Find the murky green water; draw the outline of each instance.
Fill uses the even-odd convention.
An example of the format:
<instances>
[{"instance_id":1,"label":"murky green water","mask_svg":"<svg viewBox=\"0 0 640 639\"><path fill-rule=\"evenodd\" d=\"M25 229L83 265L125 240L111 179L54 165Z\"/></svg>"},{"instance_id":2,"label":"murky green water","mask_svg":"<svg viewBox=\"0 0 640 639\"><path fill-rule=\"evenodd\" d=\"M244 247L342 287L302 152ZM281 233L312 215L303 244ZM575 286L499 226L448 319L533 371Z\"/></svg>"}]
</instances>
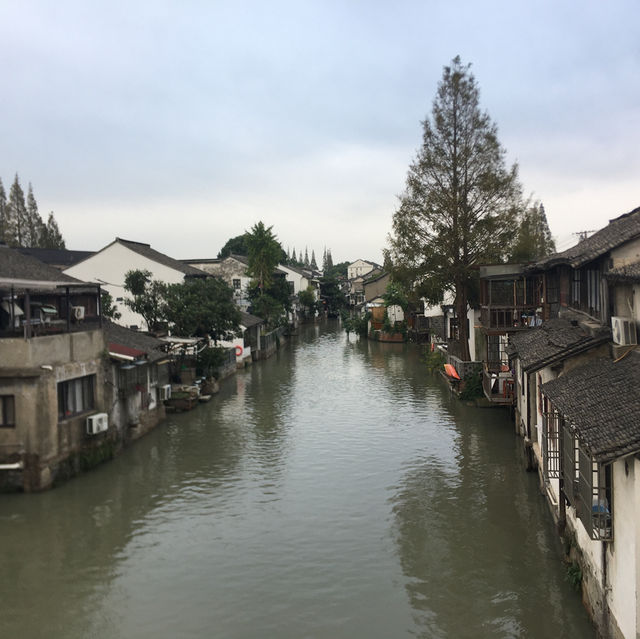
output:
<instances>
[{"instance_id":1,"label":"murky green water","mask_svg":"<svg viewBox=\"0 0 640 639\"><path fill-rule=\"evenodd\" d=\"M593 637L579 598L564 579L554 534L534 477L525 473L518 461L518 443L505 413L469 408L450 398L440 379L425 373L417 347L359 342L326 325L310 327L275 357L223 382L220 396L190 413L176 415L113 462L46 494L0 496L0 636L30 639L216 637L224 638Z\"/></svg>"}]
</instances>

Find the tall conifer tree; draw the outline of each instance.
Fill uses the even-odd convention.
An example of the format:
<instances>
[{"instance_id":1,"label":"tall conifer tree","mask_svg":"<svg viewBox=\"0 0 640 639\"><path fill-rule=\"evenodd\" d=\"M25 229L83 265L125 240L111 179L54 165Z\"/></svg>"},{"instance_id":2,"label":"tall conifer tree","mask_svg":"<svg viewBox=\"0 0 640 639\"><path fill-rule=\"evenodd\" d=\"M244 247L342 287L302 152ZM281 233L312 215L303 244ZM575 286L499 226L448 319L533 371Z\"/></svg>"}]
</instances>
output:
<instances>
[{"instance_id":1,"label":"tall conifer tree","mask_svg":"<svg viewBox=\"0 0 640 639\"><path fill-rule=\"evenodd\" d=\"M423 121L423 141L416 158L409 168L405 191L400 198L400 205L393 217L393 234L389 237L390 247L385 256L392 264L394 278L433 302L440 302L447 289L454 294L457 315L459 319L458 354L464 360L470 359L468 340L467 312L469 297L473 290L477 264L503 259L515 231L516 213L521 204L520 188L517 178L517 167L506 168L505 152L498 140L496 127L487 113L480 110L478 85L469 68L456 57L444 71L433 103L431 119Z\"/></svg>"},{"instance_id":2,"label":"tall conifer tree","mask_svg":"<svg viewBox=\"0 0 640 639\"><path fill-rule=\"evenodd\" d=\"M7 203L6 194L1 178L0 181L0 242L6 242L7 218Z\"/></svg>"},{"instance_id":3,"label":"tall conifer tree","mask_svg":"<svg viewBox=\"0 0 640 639\"><path fill-rule=\"evenodd\" d=\"M38 207L33 193L33 189L31 183L29 183L26 204L26 217L24 246L35 247L39 247L44 228L44 224L38 211Z\"/></svg>"},{"instance_id":4,"label":"tall conifer tree","mask_svg":"<svg viewBox=\"0 0 640 639\"><path fill-rule=\"evenodd\" d=\"M15 178L10 190L7 208L7 243L11 246L17 247L26 246L25 242L27 233L27 212L23 190L20 185L17 172Z\"/></svg>"}]
</instances>

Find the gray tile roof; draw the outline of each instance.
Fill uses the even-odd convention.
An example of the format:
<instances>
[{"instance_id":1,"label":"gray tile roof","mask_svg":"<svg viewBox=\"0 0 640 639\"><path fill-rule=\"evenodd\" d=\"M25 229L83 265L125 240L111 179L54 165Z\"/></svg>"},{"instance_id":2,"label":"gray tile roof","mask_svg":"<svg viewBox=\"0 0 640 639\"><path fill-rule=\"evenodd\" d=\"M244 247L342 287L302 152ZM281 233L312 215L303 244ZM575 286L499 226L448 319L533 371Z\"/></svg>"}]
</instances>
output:
<instances>
[{"instance_id":1,"label":"gray tile roof","mask_svg":"<svg viewBox=\"0 0 640 639\"><path fill-rule=\"evenodd\" d=\"M131 250L149 259L183 273L188 276L201 277L208 277L208 274L201 270L170 257L151 248L148 244L127 240L120 238L116 238L116 241Z\"/></svg>"},{"instance_id":2,"label":"gray tile roof","mask_svg":"<svg viewBox=\"0 0 640 639\"><path fill-rule=\"evenodd\" d=\"M608 225L596 233L567 250L547 257L535 263L535 268L549 268L559 264L567 264L575 269L606 254L611 250L631 240L640 237L640 206L632 211L610 221Z\"/></svg>"},{"instance_id":3,"label":"gray tile roof","mask_svg":"<svg viewBox=\"0 0 640 639\"><path fill-rule=\"evenodd\" d=\"M147 334L132 330L114 323L108 320L104 320L103 329L104 327L105 340L108 344L113 343L146 352L148 361L153 363L167 358L167 354L160 350L162 346L166 345L165 342Z\"/></svg>"},{"instance_id":4,"label":"gray tile roof","mask_svg":"<svg viewBox=\"0 0 640 639\"><path fill-rule=\"evenodd\" d=\"M640 386L640 352L634 351L617 361L601 358L592 360L587 364L571 371L565 375L542 385L542 391L575 428L577 435L595 459L605 462L640 451L640 394L637 390Z\"/></svg>"},{"instance_id":5,"label":"gray tile roof","mask_svg":"<svg viewBox=\"0 0 640 639\"><path fill-rule=\"evenodd\" d=\"M248 328L264 323L263 319L240 310L240 324L246 328Z\"/></svg>"},{"instance_id":6,"label":"gray tile roof","mask_svg":"<svg viewBox=\"0 0 640 639\"><path fill-rule=\"evenodd\" d=\"M628 265L612 269L606 273L607 280L614 282L640 282L640 262Z\"/></svg>"},{"instance_id":7,"label":"gray tile roof","mask_svg":"<svg viewBox=\"0 0 640 639\"><path fill-rule=\"evenodd\" d=\"M34 248L20 247L15 249L24 255L30 256L42 262L58 268L64 269L68 268L92 255L94 251L85 251L62 249Z\"/></svg>"},{"instance_id":8,"label":"gray tile roof","mask_svg":"<svg viewBox=\"0 0 640 639\"><path fill-rule=\"evenodd\" d=\"M546 321L542 326L513 335L510 339L509 354L518 356L525 371L529 372L538 370L558 360L586 351L610 340L610 332L608 328L604 327L594 335L577 324L565 319L554 319Z\"/></svg>"},{"instance_id":9,"label":"gray tile roof","mask_svg":"<svg viewBox=\"0 0 640 639\"><path fill-rule=\"evenodd\" d=\"M18 281L51 282L78 284L80 280L64 274L59 270L42 262L35 258L21 253L17 250L10 248L3 244L0 244L0 280L4 280L9 281L14 280Z\"/></svg>"}]
</instances>

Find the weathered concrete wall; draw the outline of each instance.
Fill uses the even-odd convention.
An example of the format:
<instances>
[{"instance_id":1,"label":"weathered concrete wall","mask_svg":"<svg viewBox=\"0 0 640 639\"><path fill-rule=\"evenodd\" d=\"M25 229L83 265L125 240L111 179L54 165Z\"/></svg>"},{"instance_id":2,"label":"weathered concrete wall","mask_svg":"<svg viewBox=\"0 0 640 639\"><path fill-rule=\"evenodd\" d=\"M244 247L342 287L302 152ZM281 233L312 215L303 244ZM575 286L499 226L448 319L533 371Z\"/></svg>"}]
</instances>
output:
<instances>
[{"instance_id":1,"label":"weathered concrete wall","mask_svg":"<svg viewBox=\"0 0 640 639\"><path fill-rule=\"evenodd\" d=\"M158 424L164 417L164 407L154 395L148 408L136 407L135 431L129 425L131 410L124 407L117 394L116 370L105 356L103 335L101 331L89 331L82 333L67 334L24 340L6 339L0 340L0 355L3 365L0 371L0 394L14 395L16 427L0 429L0 463L23 462L25 470L0 473L0 489L21 488L27 492L45 489L114 456L129 440L137 438ZM61 420L58 415L58 383L87 376L94 376L94 408ZM86 417L99 412L109 413L109 429L103 433L88 435L86 431ZM133 400L141 404L141 396L138 392ZM13 366L4 364L8 360ZM21 367L19 356L23 358Z\"/></svg>"},{"instance_id":2,"label":"weathered concrete wall","mask_svg":"<svg viewBox=\"0 0 640 639\"><path fill-rule=\"evenodd\" d=\"M103 352L105 347L102 329L37 337L26 340L22 338L9 338L0 340L0 360L3 367L10 368L14 367L18 368L48 366L56 366L69 362L78 362L93 359Z\"/></svg>"}]
</instances>

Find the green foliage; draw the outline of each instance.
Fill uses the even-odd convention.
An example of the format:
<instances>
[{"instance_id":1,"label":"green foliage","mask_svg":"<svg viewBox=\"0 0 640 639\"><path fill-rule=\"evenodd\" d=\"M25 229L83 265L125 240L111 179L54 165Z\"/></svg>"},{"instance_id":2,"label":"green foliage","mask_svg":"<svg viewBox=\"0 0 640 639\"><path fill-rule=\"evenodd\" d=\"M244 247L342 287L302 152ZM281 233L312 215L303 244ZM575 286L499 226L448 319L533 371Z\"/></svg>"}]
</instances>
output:
<instances>
[{"instance_id":1,"label":"green foliage","mask_svg":"<svg viewBox=\"0 0 640 639\"><path fill-rule=\"evenodd\" d=\"M346 298L336 277L324 275L320 280L320 295L325 304L328 314L333 316L340 312L347 304Z\"/></svg>"},{"instance_id":2,"label":"green foliage","mask_svg":"<svg viewBox=\"0 0 640 639\"><path fill-rule=\"evenodd\" d=\"M275 328L285 323L286 317L286 313L291 310L291 295L288 283L283 277L275 277L269 286L262 291L255 282L248 288L248 297L251 303L250 310L251 313L265 320L268 328Z\"/></svg>"},{"instance_id":3,"label":"green foliage","mask_svg":"<svg viewBox=\"0 0 640 639\"><path fill-rule=\"evenodd\" d=\"M150 270L129 270L125 276L125 290L132 294L132 299L125 299L124 302L126 306L143 317L149 331L157 330L166 318L166 306L167 284L153 279Z\"/></svg>"},{"instance_id":4,"label":"green foliage","mask_svg":"<svg viewBox=\"0 0 640 639\"><path fill-rule=\"evenodd\" d=\"M387 311L385 310L382 327L382 330L386 333L390 333L394 332L394 327L391 322Z\"/></svg>"},{"instance_id":5,"label":"green foliage","mask_svg":"<svg viewBox=\"0 0 640 639\"><path fill-rule=\"evenodd\" d=\"M343 328L347 334L347 337L350 333L355 331L355 327L354 320L351 315L344 311L341 311L341 323Z\"/></svg>"},{"instance_id":6,"label":"green foliage","mask_svg":"<svg viewBox=\"0 0 640 639\"><path fill-rule=\"evenodd\" d=\"M386 292L382 296L385 302L385 307L394 306L400 306L404 312L408 307L408 299L404 289L399 282L390 281L386 288Z\"/></svg>"},{"instance_id":7,"label":"green foliage","mask_svg":"<svg viewBox=\"0 0 640 639\"><path fill-rule=\"evenodd\" d=\"M233 290L224 281L215 278L189 278L184 283L168 285L166 292L166 300L165 317L176 334L183 336L210 336L215 342L219 340L230 339L240 330L240 313L233 299Z\"/></svg>"},{"instance_id":8,"label":"green foliage","mask_svg":"<svg viewBox=\"0 0 640 639\"><path fill-rule=\"evenodd\" d=\"M566 575L567 580L575 591L580 592L583 578L582 571L578 562L574 561L568 565Z\"/></svg>"},{"instance_id":9,"label":"green foliage","mask_svg":"<svg viewBox=\"0 0 640 639\"><path fill-rule=\"evenodd\" d=\"M470 284L479 263L501 261L515 233L516 213L520 206L521 191L517 178L517 167L506 168L504 150L498 142L496 126L479 106L479 90L470 69L457 56L445 70L434 100L431 118L423 121L423 142L416 158L409 167L405 191L400 198L400 205L393 217L393 231L389 238L389 248L385 253L385 262L390 265L393 279L409 289L415 287L414 295L438 304L447 290L455 293L457 313L461 318L466 316ZM461 322L460 347L464 359L469 359L466 323Z\"/></svg>"},{"instance_id":10,"label":"green foliage","mask_svg":"<svg viewBox=\"0 0 640 639\"><path fill-rule=\"evenodd\" d=\"M541 203L534 203L521 214L517 233L510 257L511 262L524 262L533 261L551 254L556 251L555 243L550 232L544 207Z\"/></svg>"},{"instance_id":11,"label":"green foliage","mask_svg":"<svg viewBox=\"0 0 640 639\"><path fill-rule=\"evenodd\" d=\"M220 347L207 347L198 353L196 367L196 373L208 378L216 376L217 371L225 361L225 349Z\"/></svg>"},{"instance_id":12,"label":"green foliage","mask_svg":"<svg viewBox=\"0 0 640 639\"><path fill-rule=\"evenodd\" d=\"M248 273L254 280L259 289L263 292L271 285L275 268L282 259L286 259L286 255L272 230L272 226L267 228L261 221L253 226L250 233L245 234L248 253Z\"/></svg>"},{"instance_id":13,"label":"green foliage","mask_svg":"<svg viewBox=\"0 0 640 639\"><path fill-rule=\"evenodd\" d=\"M273 329L284 324L286 316L284 307L280 301L268 293L263 293L255 296L251 304L250 311L252 314L262 318L265 322L267 329Z\"/></svg>"},{"instance_id":14,"label":"green foliage","mask_svg":"<svg viewBox=\"0 0 640 639\"><path fill-rule=\"evenodd\" d=\"M341 278L346 279L347 275L349 262L344 262L333 265L333 263L325 269L324 274L323 272L324 277L337 279Z\"/></svg>"},{"instance_id":15,"label":"green foliage","mask_svg":"<svg viewBox=\"0 0 640 639\"><path fill-rule=\"evenodd\" d=\"M463 388L460 394L460 399L465 400L469 400L484 396L484 394L481 375L476 374L465 377Z\"/></svg>"},{"instance_id":16,"label":"green foliage","mask_svg":"<svg viewBox=\"0 0 640 639\"><path fill-rule=\"evenodd\" d=\"M317 307L314 289L312 286L308 286L305 290L300 291L298 295L298 299L303 308L303 312L305 316L309 315L310 316L314 315Z\"/></svg>"},{"instance_id":17,"label":"green foliage","mask_svg":"<svg viewBox=\"0 0 640 639\"><path fill-rule=\"evenodd\" d=\"M43 228L41 234L39 248L65 249L65 242L55 219L53 212L50 211L46 225Z\"/></svg>"},{"instance_id":18,"label":"green foliage","mask_svg":"<svg viewBox=\"0 0 640 639\"><path fill-rule=\"evenodd\" d=\"M3 185L0 179L0 240L13 247L56 248L65 248L65 244L52 212L46 225L43 221L38 210L38 206L30 182L26 200L20 183L18 174L16 174L10 190L8 201Z\"/></svg>"},{"instance_id":19,"label":"green foliage","mask_svg":"<svg viewBox=\"0 0 640 639\"><path fill-rule=\"evenodd\" d=\"M229 239L219 252L217 257L220 259L227 257L232 254L246 256L248 255L247 234L243 232L243 234Z\"/></svg>"},{"instance_id":20,"label":"green foliage","mask_svg":"<svg viewBox=\"0 0 640 639\"><path fill-rule=\"evenodd\" d=\"M121 313L117 311L117 307L113 304L113 298L109 292L104 289L101 289L101 297L100 302L102 317L116 321L121 318Z\"/></svg>"},{"instance_id":21,"label":"green foliage","mask_svg":"<svg viewBox=\"0 0 640 639\"><path fill-rule=\"evenodd\" d=\"M445 363L446 363L446 359L442 353L438 350L431 351L429 350L425 356L425 360L426 368L432 373L438 370L442 370Z\"/></svg>"},{"instance_id":22,"label":"green foliage","mask_svg":"<svg viewBox=\"0 0 640 639\"><path fill-rule=\"evenodd\" d=\"M361 337L366 337L368 333L368 327L369 321L371 317L371 313L368 312L363 315L354 318L354 325L353 323L355 333Z\"/></svg>"}]
</instances>

